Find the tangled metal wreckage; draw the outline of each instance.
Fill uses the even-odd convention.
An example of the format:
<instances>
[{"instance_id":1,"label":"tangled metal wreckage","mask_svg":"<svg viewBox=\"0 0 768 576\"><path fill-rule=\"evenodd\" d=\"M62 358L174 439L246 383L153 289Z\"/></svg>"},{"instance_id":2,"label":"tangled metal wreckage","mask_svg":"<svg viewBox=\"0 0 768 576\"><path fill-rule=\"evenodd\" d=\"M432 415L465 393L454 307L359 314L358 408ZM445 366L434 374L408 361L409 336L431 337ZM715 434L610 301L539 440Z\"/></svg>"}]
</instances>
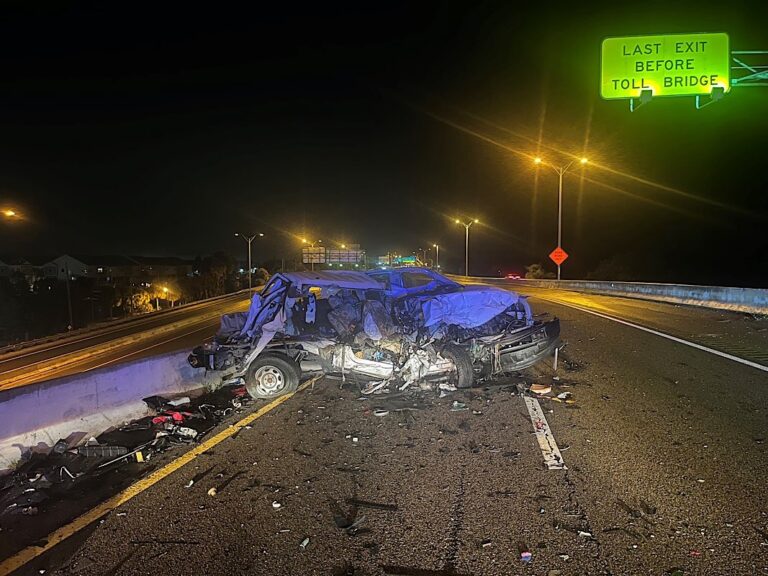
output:
<instances>
[{"instance_id":1,"label":"tangled metal wreckage","mask_svg":"<svg viewBox=\"0 0 768 576\"><path fill-rule=\"evenodd\" d=\"M429 269L404 268L371 272L335 271L285 273L274 275L261 293L254 295L248 312L222 316L221 327L213 341L196 348L189 357L189 363L221 377L222 385L243 384L254 398L273 398L294 391L304 375L323 373L355 381L366 394L402 391L413 386L444 390L470 387L475 383L531 366L552 352L559 340L559 320L535 321L527 300L514 292L486 285L460 285Z\"/></svg>"}]
</instances>

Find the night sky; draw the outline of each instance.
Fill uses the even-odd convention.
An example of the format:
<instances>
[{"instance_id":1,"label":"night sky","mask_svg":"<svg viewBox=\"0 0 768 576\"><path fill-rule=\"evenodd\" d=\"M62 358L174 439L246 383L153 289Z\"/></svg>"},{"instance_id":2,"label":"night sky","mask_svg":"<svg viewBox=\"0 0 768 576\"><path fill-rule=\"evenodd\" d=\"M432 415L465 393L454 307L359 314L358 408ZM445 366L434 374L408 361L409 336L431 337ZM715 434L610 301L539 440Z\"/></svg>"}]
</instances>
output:
<instances>
[{"instance_id":1,"label":"night sky","mask_svg":"<svg viewBox=\"0 0 768 576\"><path fill-rule=\"evenodd\" d=\"M359 243L372 255L413 251L439 242L443 267L456 272L463 266L464 229L452 222L457 215L480 218L470 237L471 273L519 272L533 262L545 263L556 242L557 174L532 165L531 155L566 163L570 154L587 154L592 164L565 177L563 246L572 256L563 267L563 278L584 277L606 259L626 268L634 280L768 286L768 170L768 87L734 88L723 100L697 111L692 97L657 99L631 114L627 101L604 101L599 98L600 41L607 36L685 32L728 32L733 50L768 49L768 2L525 2L448 3L273 3L248 11L223 3L161 5L157 3L3 3L0 21L0 206L14 206L25 219L0 223L0 254L57 255L61 253L175 255L194 257L221 249L244 258L245 245L233 232L264 232L254 254L260 260L298 252L300 235L335 242Z\"/></svg>"}]
</instances>

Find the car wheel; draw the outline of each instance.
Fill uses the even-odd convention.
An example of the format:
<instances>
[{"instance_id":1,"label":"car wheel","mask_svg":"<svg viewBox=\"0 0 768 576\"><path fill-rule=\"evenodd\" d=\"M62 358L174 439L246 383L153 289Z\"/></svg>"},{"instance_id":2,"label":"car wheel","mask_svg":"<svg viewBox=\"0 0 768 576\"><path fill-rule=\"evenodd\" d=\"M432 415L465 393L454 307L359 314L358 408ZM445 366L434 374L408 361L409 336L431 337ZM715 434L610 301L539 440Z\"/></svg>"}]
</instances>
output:
<instances>
[{"instance_id":1,"label":"car wheel","mask_svg":"<svg viewBox=\"0 0 768 576\"><path fill-rule=\"evenodd\" d=\"M446 359L452 362L456 369L453 384L458 388L469 388L473 385L474 379L474 372L470 355L466 350L458 346L449 344L443 348L441 355Z\"/></svg>"},{"instance_id":2,"label":"car wheel","mask_svg":"<svg viewBox=\"0 0 768 576\"><path fill-rule=\"evenodd\" d=\"M294 361L289 358L271 354L266 354L259 357L250 364L245 380L245 385L248 392L253 398L266 399L275 398L296 390L298 386L300 370Z\"/></svg>"}]
</instances>

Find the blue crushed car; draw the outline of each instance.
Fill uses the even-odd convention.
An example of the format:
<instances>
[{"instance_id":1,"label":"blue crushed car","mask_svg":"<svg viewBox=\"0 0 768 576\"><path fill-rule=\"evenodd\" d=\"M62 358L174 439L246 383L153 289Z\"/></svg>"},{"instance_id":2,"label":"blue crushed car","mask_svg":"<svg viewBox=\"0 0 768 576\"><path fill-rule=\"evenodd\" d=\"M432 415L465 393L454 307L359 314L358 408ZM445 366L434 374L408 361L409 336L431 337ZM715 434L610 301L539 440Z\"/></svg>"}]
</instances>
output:
<instances>
[{"instance_id":1,"label":"blue crushed car","mask_svg":"<svg viewBox=\"0 0 768 576\"><path fill-rule=\"evenodd\" d=\"M195 349L189 357L190 364L219 376L223 384L244 384L254 398L272 398L295 390L303 377L320 372L356 382L365 394L403 391L411 387L439 390L455 390L529 367L552 353L559 340L559 321L536 322L525 298L514 292L487 285L461 285L427 268L399 268L366 272L338 271L276 273L260 293L254 295L248 312L223 316L220 329L214 340Z\"/></svg>"}]
</instances>

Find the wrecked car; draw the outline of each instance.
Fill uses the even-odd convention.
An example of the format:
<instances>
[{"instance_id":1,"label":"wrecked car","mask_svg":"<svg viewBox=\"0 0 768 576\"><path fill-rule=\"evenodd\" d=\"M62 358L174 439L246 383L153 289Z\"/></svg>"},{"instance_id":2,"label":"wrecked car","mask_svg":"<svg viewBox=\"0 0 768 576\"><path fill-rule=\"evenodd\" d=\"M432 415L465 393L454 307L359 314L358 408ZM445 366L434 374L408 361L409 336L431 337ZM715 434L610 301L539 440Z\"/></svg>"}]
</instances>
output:
<instances>
[{"instance_id":1,"label":"wrecked car","mask_svg":"<svg viewBox=\"0 0 768 576\"><path fill-rule=\"evenodd\" d=\"M559 321L536 322L526 299L511 291L485 285L463 286L427 268L399 268L367 272L339 271L276 273L260 293L254 294L248 312L225 315L215 339L196 348L189 357L190 364L220 376L222 385L244 384L253 398L272 398L294 391L305 374L322 373L356 381L364 393L396 392L414 386L446 390L469 387L478 382L528 367L550 354L559 341Z\"/></svg>"}]
</instances>

